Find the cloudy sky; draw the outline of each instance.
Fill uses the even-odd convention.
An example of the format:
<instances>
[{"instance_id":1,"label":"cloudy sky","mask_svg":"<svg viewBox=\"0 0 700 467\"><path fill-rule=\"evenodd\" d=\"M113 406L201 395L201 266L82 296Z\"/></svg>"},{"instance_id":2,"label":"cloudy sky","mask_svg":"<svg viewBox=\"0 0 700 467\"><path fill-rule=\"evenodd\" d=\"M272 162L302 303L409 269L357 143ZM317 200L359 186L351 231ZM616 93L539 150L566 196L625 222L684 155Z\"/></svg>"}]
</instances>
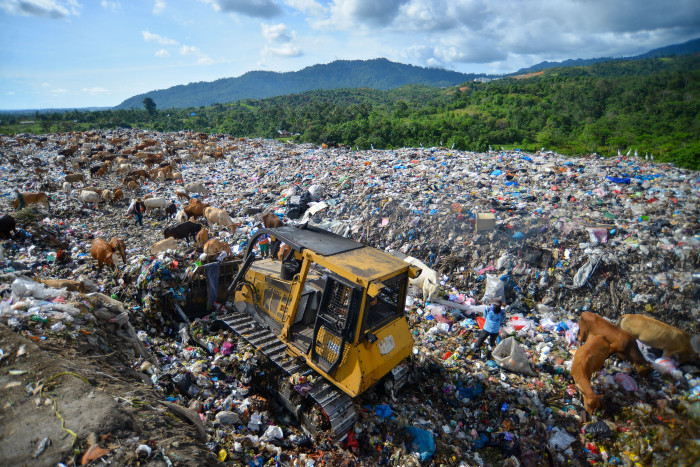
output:
<instances>
[{"instance_id":1,"label":"cloudy sky","mask_svg":"<svg viewBox=\"0 0 700 467\"><path fill-rule=\"evenodd\" d=\"M368 59L382 57L398 62L478 73L506 73L544 61L611 56L627 56L700 37L700 0L0 0L0 44L3 52L0 67L0 109L70 108L114 106L133 95L180 84L239 76L250 70L292 71L338 59Z\"/></svg>"}]
</instances>

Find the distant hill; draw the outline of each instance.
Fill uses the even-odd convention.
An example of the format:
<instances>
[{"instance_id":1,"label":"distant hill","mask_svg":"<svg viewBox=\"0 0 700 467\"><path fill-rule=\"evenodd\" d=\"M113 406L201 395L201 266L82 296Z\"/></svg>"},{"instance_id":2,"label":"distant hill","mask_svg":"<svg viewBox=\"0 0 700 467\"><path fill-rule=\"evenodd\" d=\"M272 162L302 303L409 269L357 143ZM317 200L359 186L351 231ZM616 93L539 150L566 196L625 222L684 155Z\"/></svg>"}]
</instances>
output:
<instances>
[{"instance_id":1,"label":"distant hill","mask_svg":"<svg viewBox=\"0 0 700 467\"><path fill-rule=\"evenodd\" d=\"M462 73L443 69L421 67L392 62L383 58L369 60L340 60L329 63L310 66L299 71L282 73L265 71L253 71L236 78L225 78L210 82L197 82L149 92L131 97L114 108L117 109L143 108L143 100L147 97L152 98L159 109L207 106L216 103L227 103L248 98L256 99L300 93L311 90L324 90L346 88L370 88L380 90L388 90L411 84L421 84L436 87L454 86L487 75Z\"/></svg>"},{"instance_id":2,"label":"distant hill","mask_svg":"<svg viewBox=\"0 0 700 467\"><path fill-rule=\"evenodd\" d=\"M619 60L639 60L660 57L665 57L681 55L688 55L700 52L700 37L681 44L676 44L660 48L654 49L643 54L629 57L620 57L616 58L610 57L604 57L588 59L570 59L559 62L553 62L545 61L527 68L523 68L509 75L517 75L531 73L551 68L574 67L586 66L594 64Z\"/></svg>"}]
</instances>

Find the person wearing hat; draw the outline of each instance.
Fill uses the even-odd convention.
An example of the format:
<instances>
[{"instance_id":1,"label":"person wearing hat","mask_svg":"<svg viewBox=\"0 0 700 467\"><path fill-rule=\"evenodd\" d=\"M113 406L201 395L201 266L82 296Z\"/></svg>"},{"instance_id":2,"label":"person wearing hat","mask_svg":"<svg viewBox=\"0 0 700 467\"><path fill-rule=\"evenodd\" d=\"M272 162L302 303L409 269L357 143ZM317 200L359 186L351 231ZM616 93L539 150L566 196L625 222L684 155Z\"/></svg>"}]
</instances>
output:
<instances>
[{"instance_id":1,"label":"person wearing hat","mask_svg":"<svg viewBox=\"0 0 700 467\"><path fill-rule=\"evenodd\" d=\"M133 211L136 218L135 226L137 224L140 226L142 226L143 213L145 212L145 204L142 200L141 198L137 198L134 207Z\"/></svg>"},{"instance_id":2,"label":"person wearing hat","mask_svg":"<svg viewBox=\"0 0 700 467\"><path fill-rule=\"evenodd\" d=\"M261 255L263 259L269 256L271 237L267 234L263 234L258 237L258 243L260 250ZM258 230L263 228L263 224L258 224L257 227Z\"/></svg>"},{"instance_id":3,"label":"person wearing hat","mask_svg":"<svg viewBox=\"0 0 700 467\"><path fill-rule=\"evenodd\" d=\"M485 321L483 329L481 330L476 342L473 345L470 350L473 359L475 354L483 344L487 337L490 339L490 344L491 348L495 347L497 338L499 334L500 328L506 317L505 311L502 308L502 304L500 300L495 300L491 305L487 306L484 312L484 317ZM491 354L491 350L489 349L486 355L490 358Z\"/></svg>"}]
</instances>

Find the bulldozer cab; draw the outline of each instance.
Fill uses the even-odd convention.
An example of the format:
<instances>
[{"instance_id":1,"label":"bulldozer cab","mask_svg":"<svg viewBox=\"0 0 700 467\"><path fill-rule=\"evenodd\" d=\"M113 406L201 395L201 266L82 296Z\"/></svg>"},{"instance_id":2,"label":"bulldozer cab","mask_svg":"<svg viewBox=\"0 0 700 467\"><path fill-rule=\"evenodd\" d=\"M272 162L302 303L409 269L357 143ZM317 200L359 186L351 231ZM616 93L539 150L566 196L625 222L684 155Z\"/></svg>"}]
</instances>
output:
<instances>
[{"instance_id":1,"label":"bulldozer cab","mask_svg":"<svg viewBox=\"0 0 700 467\"><path fill-rule=\"evenodd\" d=\"M389 373L411 354L413 342L404 311L409 276L413 277L414 271L410 265L391 255L366 245L311 226L299 227L285 226L274 229L260 229L252 238L246 253L245 261L229 290L235 292L235 305L255 315L257 321L263 323L287 345L289 353L301 359L339 388L352 397L359 395ZM272 254L276 253L282 241L292 249L283 260L255 260L253 249L258 237L266 233L273 239Z\"/></svg>"}]
</instances>

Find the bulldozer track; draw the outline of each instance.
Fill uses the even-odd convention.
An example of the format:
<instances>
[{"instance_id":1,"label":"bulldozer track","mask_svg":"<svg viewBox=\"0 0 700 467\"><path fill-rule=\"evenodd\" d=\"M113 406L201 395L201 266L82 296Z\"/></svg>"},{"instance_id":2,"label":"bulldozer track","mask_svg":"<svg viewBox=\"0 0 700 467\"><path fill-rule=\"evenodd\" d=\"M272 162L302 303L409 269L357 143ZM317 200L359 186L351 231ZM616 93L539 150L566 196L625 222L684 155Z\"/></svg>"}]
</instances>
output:
<instances>
[{"instance_id":1,"label":"bulldozer track","mask_svg":"<svg viewBox=\"0 0 700 467\"><path fill-rule=\"evenodd\" d=\"M249 343L259 350L280 368L290 375L298 374L307 376L311 375L315 382L308 394L322 409L328 417L334 439L340 439L349 431L357 418L352 399L333 385L307 365L287 353L287 345L268 329L260 324L248 313L235 311L218 319L225 324Z\"/></svg>"}]
</instances>

